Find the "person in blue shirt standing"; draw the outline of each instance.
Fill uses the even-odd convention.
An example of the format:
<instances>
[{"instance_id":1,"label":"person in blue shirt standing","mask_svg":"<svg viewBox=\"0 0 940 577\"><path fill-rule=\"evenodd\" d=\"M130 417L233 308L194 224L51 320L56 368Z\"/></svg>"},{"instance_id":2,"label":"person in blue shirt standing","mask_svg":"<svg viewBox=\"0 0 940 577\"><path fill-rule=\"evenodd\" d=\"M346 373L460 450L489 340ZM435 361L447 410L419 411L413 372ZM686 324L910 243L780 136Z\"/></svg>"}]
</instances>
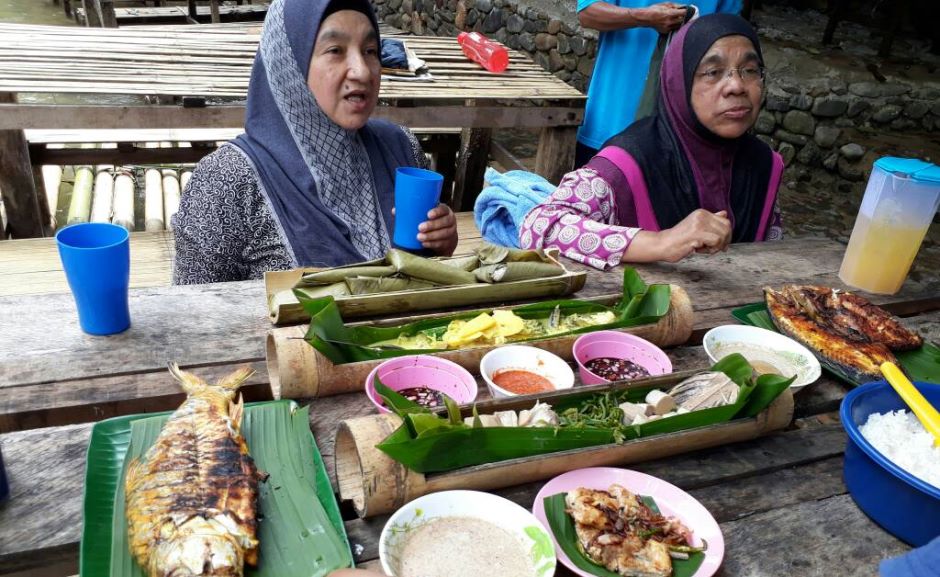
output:
<instances>
[{"instance_id":1,"label":"person in blue shirt standing","mask_svg":"<svg viewBox=\"0 0 940 577\"><path fill-rule=\"evenodd\" d=\"M584 122L578 132L576 159L576 168L581 167L601 149L606 141L632 124L643 92L651 59L660 33L667 33L680 27L686 14L685 5L671 2L654 3L643 0L577 0L579 22L582 26L600 31L597 57L589 86ZM694 0L700 15L718 12L739 13L742 0Z\"/></svg>"}]
</instances>

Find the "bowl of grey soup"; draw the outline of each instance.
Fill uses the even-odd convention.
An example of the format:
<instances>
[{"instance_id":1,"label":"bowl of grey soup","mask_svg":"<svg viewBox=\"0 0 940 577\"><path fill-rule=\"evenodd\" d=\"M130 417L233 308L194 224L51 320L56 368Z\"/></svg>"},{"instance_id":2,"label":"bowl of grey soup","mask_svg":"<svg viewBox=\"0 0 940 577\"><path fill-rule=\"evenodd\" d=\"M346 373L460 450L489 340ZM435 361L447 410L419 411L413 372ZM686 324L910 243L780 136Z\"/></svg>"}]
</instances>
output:
<instances>
[{"instance_id":1,"label":"bowl of grey soup","mask_svg":"<svg viewBox=\"0 0 940 577\"><path fill-rule=\"evenodd\" d=\"M553 542L544 526L527 510L507 499L485 492L461 490L434 493L415 499L398 510L387 522L380 537L379 553L384 573L397 577L479 577L483 575L498 575L502 577L549 577L555 574L556 558Z\"/></svg>"}]
</instances>

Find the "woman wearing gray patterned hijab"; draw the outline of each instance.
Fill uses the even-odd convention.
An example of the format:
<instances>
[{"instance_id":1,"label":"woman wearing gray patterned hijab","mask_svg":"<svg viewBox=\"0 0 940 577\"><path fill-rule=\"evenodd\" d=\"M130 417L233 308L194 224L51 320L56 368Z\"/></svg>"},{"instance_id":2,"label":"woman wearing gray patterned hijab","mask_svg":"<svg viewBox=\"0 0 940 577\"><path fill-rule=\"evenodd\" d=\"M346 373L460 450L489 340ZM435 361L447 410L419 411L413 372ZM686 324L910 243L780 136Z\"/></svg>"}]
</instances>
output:
<instances>
[{"instance_id":1,"label":"woman wearing gray patterned hijab","mask_svg":"<svg viewBox=\"0 0 940 577\"><path fill-rule=\"evenodd\" d=\"M390 246L395 169L401 166L422 166L427 163L414 137L402 127L370 117L378 99L380 76L378 25L368 0L276 0L269 8L249 87L245 133L199 163L185 192L173 226L178 240L174 281L180 284L259 278L265 270L303 266L334 266L381 257ZM451 255L457 243L456 221L452 211L443 204L431 211L419 237L425 247L438 254Z\"/></svg>"}]
</instances>

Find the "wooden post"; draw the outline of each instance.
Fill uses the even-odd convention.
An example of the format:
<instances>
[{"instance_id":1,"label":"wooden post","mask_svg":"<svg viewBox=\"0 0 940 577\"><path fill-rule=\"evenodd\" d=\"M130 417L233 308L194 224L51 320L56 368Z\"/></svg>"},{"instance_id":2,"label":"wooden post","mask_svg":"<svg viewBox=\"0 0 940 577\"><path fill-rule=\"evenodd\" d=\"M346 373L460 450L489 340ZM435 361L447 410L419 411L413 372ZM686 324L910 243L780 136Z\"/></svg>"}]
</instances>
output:
<instances>
[{"instance_id":1,"label":"wooden post","mask_svg":"<svg viewBox=\"0 0 940 577\"><path fill-rule=\"evenodd\" d=\"M557 185L563 176L573 169L574 165L577 131L577 127L558 126L542 128L536 158L536 172L552 183Z\"/></svg>"},{"instance_id":2,"label":"wooden post","mask_svg":"<svg viewBox=\"0 0 940 577\"><path fill-rule=\"evenodd\" d=\"M80 0L85 14L85 27L101 27L101 22L96 4L96 0Z\"/></svg>"},{"instance_id":3,"label":"wooden post","mask_svg":"<svg viewBox=\"0 0 940 577\"><path fill-rule=\"evenodd\" d=\"M113 28L117 28L118 26L115 14L114 4L114 0L95 0L100 22L102 27Z\"/></svg>"},{"instance_id":4,"label":"wooden post","mask_svg":"<svg viewBox=\"0 0 940 577\"><path fill-rule=\"evenodd\" d=\"M30 161L27 143L23 129L0 130L0 192L2 192L10 232L14 238L28 238L45 236L51 232L49 209L43 194L42 201L37 191L45 189L36 187L36 176ZM15 94L0 91L0 103L11 103L16 101ZM41 172L38 166L37 171L41 177Z\"/></svg>"},{"instance_id":5,"label":"wooden post","mask_svg":"<svg viewBox=\"0 0 940 577\"><path fill-rule=\"evenodd\" d=\"M454 178L454 190L451 207L455 212L472 210L476 198L482 189L485 171L487 166L492 134L492 129L486 128L462 129L460 152Z\"/></svg>"},{"instance_id":6,"label":"wooden post","mask_svg":"<svg viewBox=\"0 0 940 577\"><path fill-rule=\"evenodd\" d=\"M211 23L216 24L221 22L219 11L219 0L209 0L210 7Z\"/></svg>"}]
</instances>

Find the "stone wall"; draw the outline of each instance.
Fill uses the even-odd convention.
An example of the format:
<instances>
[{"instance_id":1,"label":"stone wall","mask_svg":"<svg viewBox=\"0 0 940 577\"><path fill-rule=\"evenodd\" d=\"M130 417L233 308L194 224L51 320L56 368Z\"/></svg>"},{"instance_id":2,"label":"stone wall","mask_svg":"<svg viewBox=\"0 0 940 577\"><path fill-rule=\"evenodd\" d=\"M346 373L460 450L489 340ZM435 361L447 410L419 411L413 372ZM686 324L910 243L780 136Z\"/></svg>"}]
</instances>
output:
<instances>
[{"instance_id":1,"label":"stone wall","mask_svg":"<svg viewBox=\"0 0 940 577\"><path fill-rule=\"evenodd\" d=\"M454 37L461 31L478 31L510 47L527 53L544 68L580 90L585 91L595 61L597 40L596 32L581 28L570 7L569 18L564 17L559 6L547 5L548 11L536 6L529 0L372 0L380 19L390 25L419 34Z\"/></svg>"},{"instance_id":2,"label":"stone wall","mask_svg":"<svg viewBox=\"0 0 940 577\"><path fill-rule=\"evenodd\" d=\"M860 82L849 84L837 79L822 79L797 81L784 79L769 84L765 103L755 127L757 135L779 151L788 166L794 162L811 167L822 167L850 181L863 181L869 162L859 163L867 151L867 141L878 142L883 133L940 131L940 90L933 88L920 88L901 83Z\"/></svg>"}]
</instances>

